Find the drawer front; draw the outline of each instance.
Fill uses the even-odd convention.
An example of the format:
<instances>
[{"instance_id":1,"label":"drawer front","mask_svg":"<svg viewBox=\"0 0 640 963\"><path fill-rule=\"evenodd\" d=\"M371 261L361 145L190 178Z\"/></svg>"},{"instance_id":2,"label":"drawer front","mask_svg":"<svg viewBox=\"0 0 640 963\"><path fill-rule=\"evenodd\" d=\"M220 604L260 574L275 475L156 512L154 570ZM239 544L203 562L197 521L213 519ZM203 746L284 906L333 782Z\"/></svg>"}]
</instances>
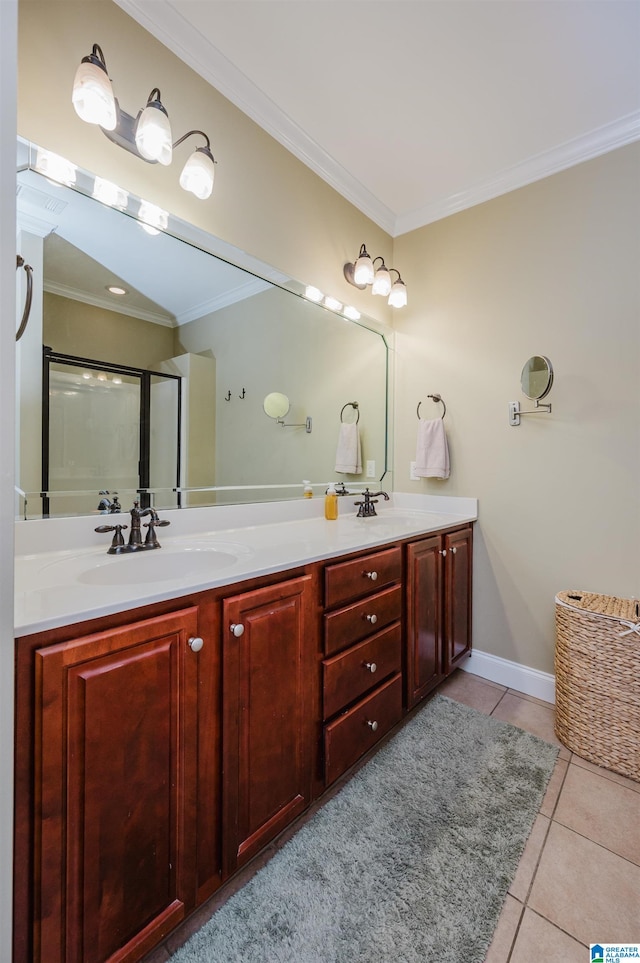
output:
<instances>
[{"instance_id":1,"label":"drawer front","mask_svg":"<svg viewBox=\"0 0 640 963\"><path fill-rule=\"evenodd\" d=\"M341 775L366 752L400 720L402 715L402 679L399 673L325 728L325 771L326 783L330 784Z\"/></svg>"},{"instance_id":2,"label":"drawer front","mask_svg":"<svg viewBox=\"0 0 640 963\"><path fill-rule=\"evenodd\" d=\"M325 608L332 608L345 602L370 593L401 578L402 568L401 548L397 546L350 561L325 567Z\"/></svg>"},{"instance_id":3,"label":"drawer front","mask_svg":"<svg viewBox=\"0 0 640 963\"><path fill-rule=\"evenodd\" d=\"M400 619L402 611L402 586L395 586L330 614L324 616L325 644L325 655L331 655L367 637L393 622Z\"/></svg>"},{"instance_id":4,"label":"drawer front","mask_svg":"<svg viewBox=\"0 0 640 963\"><path fill-rule=\"evenodd\" d=\"M324 719L326 720L376 686L390 675L400 672L402 659L401 646L401 625L397 623L383 631L337 655L323 662Z\"/></svg>"}]
</instances>

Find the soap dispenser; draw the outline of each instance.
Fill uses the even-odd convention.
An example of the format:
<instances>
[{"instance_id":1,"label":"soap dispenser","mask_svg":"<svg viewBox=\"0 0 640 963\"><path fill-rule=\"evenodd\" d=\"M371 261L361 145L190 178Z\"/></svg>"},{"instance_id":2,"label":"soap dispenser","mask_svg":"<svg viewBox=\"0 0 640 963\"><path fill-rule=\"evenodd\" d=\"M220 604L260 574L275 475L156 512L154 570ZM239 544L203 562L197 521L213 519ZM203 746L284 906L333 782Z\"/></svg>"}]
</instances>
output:
<instances>
[{"instance_id":1,"label":"soap dispenser","mask_svg":"<svg viewBox=\"0 0 640 963\"><path fill-rule=\"evenodd\" d=\"M310 480L303 480L303 484L304 488L303 490L303 494L305 498L313 498L313 489Z\"/></svg>"},{"instance_id":2,"label":"soap dispenser","mask_svg":"<svg viewBox=\"0 0 640 963\"><path fill-rule=\"evenodd\" d=\"M325 501L325 518L328 520L337 520L338 516L338 498L334 484L332 482L326 490Z\"/></svg>"}]
</instances>

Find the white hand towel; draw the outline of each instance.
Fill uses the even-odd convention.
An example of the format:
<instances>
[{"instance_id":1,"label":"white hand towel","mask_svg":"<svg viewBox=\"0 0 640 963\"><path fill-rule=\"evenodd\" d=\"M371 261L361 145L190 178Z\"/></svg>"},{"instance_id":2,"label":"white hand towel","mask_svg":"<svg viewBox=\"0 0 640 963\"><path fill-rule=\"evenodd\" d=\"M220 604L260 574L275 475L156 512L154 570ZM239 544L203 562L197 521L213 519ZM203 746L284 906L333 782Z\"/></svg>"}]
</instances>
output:
<instances>
[{"instance_id":1,"label":"white hand towel","mask_svg":"<svg viewBox=\"0 0 640 963\"><path fill-rule=\"evenodd\" d=\"M439 418L434 420L419 419L416 456L415 474L421 477L448 478L450 473L450 467L448 445L443 420Z\"/></svg>"},{"instance_id":2,"label":"white hand towel","mask_svg":"<svg viewBox=\"0 0 640 963\"><path fill-rule=\"evenodd\" d=\"M357 423L341 423L336 453L335 471L339 473L360 474L362 471L360 438Z\"/></svg>"}]
</instances>

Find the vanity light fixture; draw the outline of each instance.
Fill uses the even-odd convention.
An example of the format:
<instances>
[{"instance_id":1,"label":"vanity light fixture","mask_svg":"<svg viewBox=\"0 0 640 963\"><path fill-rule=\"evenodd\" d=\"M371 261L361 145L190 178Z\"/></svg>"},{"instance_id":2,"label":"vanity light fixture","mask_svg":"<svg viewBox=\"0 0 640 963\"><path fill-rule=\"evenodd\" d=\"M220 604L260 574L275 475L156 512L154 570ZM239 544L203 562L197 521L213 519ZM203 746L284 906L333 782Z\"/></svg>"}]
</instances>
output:
<instances>
[{"instance_id":1,"label":"vanity light fixture","mask_svg":"<svg viewBox=\"0 0 640 963\"><path fill-rule=\"evenodd\" d=\"M168 113L162 102L159 88L152 88L145 105L135 117L125 112L115 98L104 55L99 45L94 43L91 54L83 58L75 76L72 95L72 102L78 116L86 122L100 126L107 137L114 143L149 163L171 164L174 150L188 138L195 134L204 137L205 145L196 147L184 166L179 181L182 188L203 200L208 198L213 190L215 163L208 136L201 130L190 130L173 143Z\"/></svg>"},{"instance_id":2,"label":"vanity light fixture","mask_svg":"<svg viewBox=\"0 0 640 963\"><path fill-rule=\"evenodd\" d=\"M407 295L406 286L402 280L400 274L397 270L392 268L391 270L399 276L394 283L389 294L388 304L393 307L404 307L407 303Z\"/></svg>"},{"instance_id":3,"label":"vanity light fixture","mask_svg":"<svg viewBox=\"0 0 640 963\"><path fill-rule=\"evenodd\" d=\"M392 307L404 307L407 303L407 294L406 287L397 269L387 268L383 256L378 256L372 259L368 253L365 244L361 244L357 261L345 263L343 269L345 279L354 286L362 290L371 285L373 294L388 297L388 304ZM391 272L398 275L397 280L392 284ZM379 260L380 264L376 269L376 264Z\"/></svg>"}]
</instances>

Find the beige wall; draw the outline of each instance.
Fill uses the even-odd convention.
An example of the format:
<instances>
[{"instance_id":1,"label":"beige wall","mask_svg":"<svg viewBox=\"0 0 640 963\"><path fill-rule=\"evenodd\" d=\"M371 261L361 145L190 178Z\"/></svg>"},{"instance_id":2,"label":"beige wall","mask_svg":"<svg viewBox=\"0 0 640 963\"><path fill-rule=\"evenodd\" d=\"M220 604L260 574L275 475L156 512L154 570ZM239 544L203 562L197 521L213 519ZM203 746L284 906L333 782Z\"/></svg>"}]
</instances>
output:
<instances>
[{"instance_id":1,"label":"beige wall","mask_svg":"<svg viewBox=\"0 0 640 963\"><path fill-rule=\"evenodd\" d=\"M294 157L109 0L19 0L18 134L69 158L83 168L107 178L289 274L294 279L313 284L378 319L389 321L390 311L383 300L349 286L342 276L343 262L354 260L362 242L366 242L370 251L391 261L392 239ZM214 193L207 202L200 201L177 186L181 166L189 155L188 143L177 149L175 162L168 168L145 163L109 142L98 128L81 122L70 103L73 78L81 58L89 53L94 43L101 45L122 108L133 115L144 104L151 89L159 85L176 137L195 127L208 132L217 163Z\"/></svg>"},{"instance_id":2,"label":"beige wall","mask_svg":"<svg viewBox=\"0 0 640 963\"><path fill-rule=\"evenodd\" d=\"M43 314L43 341L57 353L65 353L109 363L144 368L152 368L175 354L175 329L51 293L45 291Z\"/></svg>"},{"instance_id":3,"label":"beige wall","mask_svg":"<svg viewBox=\"0 0 640 963\"><path fill-rule=\"evenodd\" d=\"M397 316L396 439L394 482L396 489L479 497L480 512L475 553L474 643L478 649L548 672L553 671L554 595L559 590L575 588L614 594L640 595L638 552L640 539L640 147L637 143L397 239L394 254L410 289L410 306ZM408 481L408 466L415 453L416 403L423 400L422 414L436 411L425 396L440 391L446 402L452 469L449 481ZM531 354L547 354L555 369L551 415L537 414L523 419L519 428L508 426L508 401L519 400L523 409L533 407L520 392L520 371Z\"/></svg>"}]
</instances>

